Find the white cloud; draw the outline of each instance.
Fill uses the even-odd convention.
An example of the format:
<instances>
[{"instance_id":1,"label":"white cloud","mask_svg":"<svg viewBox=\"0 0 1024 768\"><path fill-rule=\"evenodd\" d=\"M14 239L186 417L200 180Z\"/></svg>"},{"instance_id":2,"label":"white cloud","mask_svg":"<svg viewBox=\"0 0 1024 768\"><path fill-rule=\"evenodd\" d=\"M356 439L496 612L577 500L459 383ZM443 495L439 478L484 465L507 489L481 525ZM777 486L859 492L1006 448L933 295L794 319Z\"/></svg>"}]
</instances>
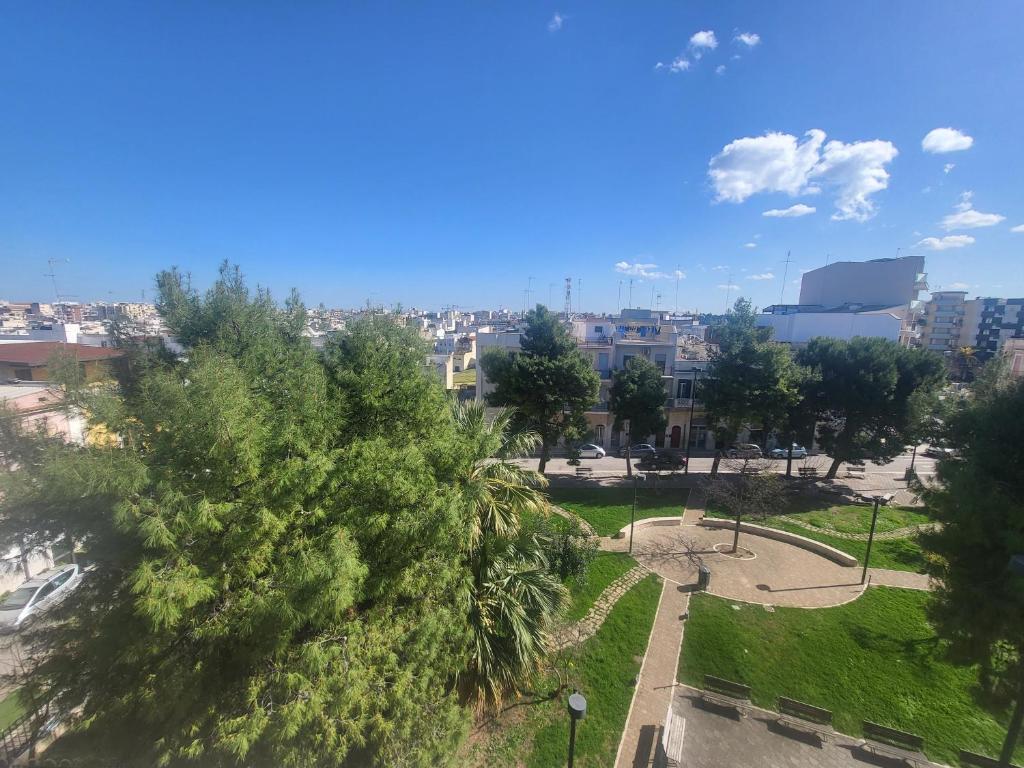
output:
<instances>
[{"instance_id":1,"label":"white cloud","mask_svg":"<svg viewBox=\"0 0 1024 768\"><path fill-rule=\"evenodd\" d=\"M916 243L914 247L921 247L938 251L963 247L975 243L975 238L965 235L952 235L940 238L932 237L927 237Z\"/></svg>"},{"instance_id":2,"label":"white cloud","mask_svg":"<svg viewBox=\"0 0 1024 768\"><path fill-rule=\"evenodd\" d=\"M800 217L811 214L816 212L816 208L802 203L799 203L784 209L771 209L763 212L761 216L775 218L783 218Z\"/></svg>"},{"instance_id":3,"label":"white cloud","mask_svg":"<svg viewBox=\"0 0 1024 768\"><path fill-rule=\"evenodd\" d=\"M548 31L553 33L561 30L567 17L556 11L546 26Z\"/></svg>"},{"instance_id":4,"label":"white cloud","mask_svg":"<svg viewBox=\"0 0 1024 768\"><path fill-rule=\"evenodd\" d=\"M713 267L712 268L713 271L724 271L729 269L730 268L726 265L717 265Z\"/></svg>"},{"instance_id":5,"label":"white cloud","mask_svg":"<svg viewBox=\"0 0 1024 768\"><path fill-rule=\"evenodd\" d=\"M690 48L693 52L694 57L699 59L705 51L714 50L719 45L714 31L710 30L702 30L692 35L689 41Z\"/></svg>"},{"instance_id":6,"label":"white cloud","mask_svg":"<svg viewBox=\"0 0 1024 768\"><path fill-rule=\"evenodd\" d=\"M691 62L682 56L677 57L667 64L662 62L657 62L654 68L656 70L666 69L671 73L679 73L684 72L690 69Z\"/></svg>"},{"instance_id":7,"label":"white cloud","mask_svg":"<svg viewBox=\"0 0 1024 768\"><path fill-rule=\"evenodd\" d=\"M754 274L746 276L746 279L751 280L760 281L767 280L771 280L775 277L773 273L769 272L763 272L765 273Z\"/></svg>"},{"instance_id":8,"label":"white cloud","mask_svg":"<svg viewBox=\"0 0 1024 768\"><path fill-rule=\"evenodd\" d=\"M871 195L888 187L889 174L884 168L899 152L891 142L879 140L846 143L835 140L825 143L826 133L816 128L806 133L802 144L794 135L778 133L738 139L725 146L722 151L710 160L708 172L716 191L716 201L742 202L752 195L761 192L783 192L793 196L820 192L824 186L834 190L837 212L831 217L835 220L868 220L875 212Z\"/></svg>"},{"instance_id":9,"label":"white cloud","mask_svg":"<svg viewBox=\"0 0 1024 768\"><path fill-rule=\"evenodd\" d=\"M740 286L733 284L718 284L717 287L718 289L727 290L739 290Z\"/></svg>"},{"instance_id":10,"label":"white cloud","mask_svg":"<svg viewBox=\"0 0 1024 768\"><path fill-rule=\"evenodd\" d=\"M948 287L954 290L966 290L970 288L970 284L958 281L951 283Z\"/></svg>"},{"instance_id":11,"label":"white cloud","mask_svg":"<svg viewBox=\"0 0 1024 768\"><path fill-rule=\"evenodd\" d=\"M944 174L949 174L955 167L955 163L946 163L943 168Z\"/></svg>"},{"instance_id":12,"label":"white cloud","mask_svg":"<svg viewBox=\"0 0 1024 768\"><path fill-rule=\"evenodd\" d=\"M1024 224L1023 224L1012 227L1010 231L1014 233L1024 233Z\"/></svg>"},{"instance_id":13,"label":"white cloud","mask_svg":"<svg viewBox=\"0 0 1024 768\"><path fill-rule=\"evenodd\" d=\"M969 149L973 143L973 138L956 129L947 127L932 129L923 139L921 143L923 151L936 154L941 154Z\"/></svg>"},{"instance_id":14,"label":"white cloud","mask_svg":"<svg viewBox=\"0 0 1024 768\"><path fill-rule=\"evenodd\" d=\"M757 243L753 242L748 242L744 244L744 247L749 249L753 249L757 247Z\"/></svg>"},{"instance_id":15,"label":"white cloud","mask_svg":"<svg viewBox=\"0 0 1024 768\"><path fill-rule=\"evenodd\" d=\"M954 206L957 212L944 217L941 223L942 228L948 231L962 229L969 229L993 226L1005 220L1005 216L998 214L981 212L974 209L972 200L974 192L966 191L960 195L960 202Z\"/></svg>"},{"instance_id":16,"label":"white cloud","mask_svg":"<svg viewBox=\"0 0 1024 768\"><path fill-rule=\"evenodd\" d=\"M726 65L722 64L721 64L716 67L715 72L716 74L721 75L726 71Z\"/></svg>"},{"instance_id":17,"label":"white cloud","mask_svg":"<svg viewBox=\"0 0 1024 768\"><path fill-rule=\"evenodd\" d=\"M658 270L658 265L653 263L630 263L626 261L619 261L614 266L616 271L622 274L648 279L686 279L686 273L678 269L668 273Z\"/></svg>"},{"instance_id":18,"label":"white cloud","mask_svg":"<svg viewBox=\"0 0 1024 768\"><path fill-rule=\"evenodd\" d=\"M759 35L757 33L745 32L736 35L733 40L746 46L752 48L759 44L761 40Z\"/></svg>"}]
</instances>

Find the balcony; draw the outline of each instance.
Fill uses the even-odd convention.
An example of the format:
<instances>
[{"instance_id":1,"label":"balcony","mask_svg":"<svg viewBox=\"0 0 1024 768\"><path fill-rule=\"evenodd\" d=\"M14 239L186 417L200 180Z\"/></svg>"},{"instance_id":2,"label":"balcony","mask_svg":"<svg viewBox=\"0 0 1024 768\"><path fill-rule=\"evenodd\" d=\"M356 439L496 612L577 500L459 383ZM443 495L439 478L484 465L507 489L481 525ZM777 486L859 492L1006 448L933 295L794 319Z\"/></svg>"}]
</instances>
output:
<instances>
[{"instance_id":1,"label":"balcony","mask_svg":"<svg viewBox=\"0 0 1024 768\"><path fill-rule=\"evenodd\" d=\"M670 408L675 408L688 409L692 407L695 408L702 408L704 404L699 400L695 400L691 398L668 398L665 407Z\"/></svg>"},{"instance_id":2,"label":"balcony","mask_svg":"<svg viewBox=\"0 0 1024 768\"><path fill-rule=\"evenodd\" d=\"M608 336L602 336L588 339L578 340L576 345L582 349L612 346L612 337Z\"/></svg>"},{"instance_id":3,"label":"balcony","mask_svg":"<svg viewBox=\"0 0 1024 768\"><path fill-rule=\"evenodd\" d=\"M609 412L609 403L606 401L603 402L599 402L593 405L588 408L588 412Z\"/></svg>"}]
</instances>

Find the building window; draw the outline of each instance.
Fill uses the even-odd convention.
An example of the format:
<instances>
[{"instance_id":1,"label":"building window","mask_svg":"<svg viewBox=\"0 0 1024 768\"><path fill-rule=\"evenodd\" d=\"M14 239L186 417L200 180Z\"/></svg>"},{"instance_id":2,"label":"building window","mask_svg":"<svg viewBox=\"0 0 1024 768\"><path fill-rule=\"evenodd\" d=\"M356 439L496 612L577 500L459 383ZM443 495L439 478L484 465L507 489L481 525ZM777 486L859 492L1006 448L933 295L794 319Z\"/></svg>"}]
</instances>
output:
<instances>
[{"instance_id":1,"label":"building window","mask_svg":"<svg viewBox=\"0 0 1024 768\"><path fill-rule=\"evenodd\" d=\"M633 357L633 355L623 355L622 362L623 368L627 367L629 362Z\"/></svg>"},{"instance_id":2,"label":"building window","mask_svg":"<svg viewBox=\"0 0 1024 768\"><path fill-rule=\"evenodd\" d=\"M595 427L595 442L600 446L604 447L604 437L605 429L604 425L600 424Z\"/></svg>"},{"instance_id":3,"label":"building window","mask_svg":"<svg viewBox=\"0 0 1024 768\"><path fill-rule=\"evenodd\" d=\"M604 330L603 326L594 326L594 333L597 334L603 335L604 331Z\"/></svg>"},{"instance_id":4,"label":"building window","mask_svg":"<svg viewBox=\"0 0 1024 768\"><path fill-rule=\"evenodd\" d=\"M690 380L680 379L677 382L677 391L676 398L689 398L691 390L692 383Z\"/></svg>"}]
</instances>

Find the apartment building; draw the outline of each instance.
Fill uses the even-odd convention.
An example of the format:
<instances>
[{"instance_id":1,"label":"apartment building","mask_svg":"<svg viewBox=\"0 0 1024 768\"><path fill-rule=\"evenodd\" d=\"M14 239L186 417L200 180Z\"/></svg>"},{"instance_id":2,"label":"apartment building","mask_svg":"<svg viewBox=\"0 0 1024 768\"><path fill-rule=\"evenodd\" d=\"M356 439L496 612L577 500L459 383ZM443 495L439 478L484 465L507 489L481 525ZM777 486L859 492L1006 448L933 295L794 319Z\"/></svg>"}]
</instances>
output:
<instances>
[{"instance_id":1,"label":"apartment building","mask_svg":"<svg viewBox=\"0 0 1024 768\"><path fill-rule=\"evenodd\" d=\"M591 317L573 320L572 332L580 349L590 360L601 381L599 400L586 414L591 441L610 451L617 451L627 440L626 432L614 430L615 415L609 410L609 393L614 372L624 367L631 358L644 357L660 369L665 388L665 411L667 426L663 433L647 436L633 436L634 442L651 442L660 447L683 449L689 444L695 450L714 449L714 438L707 424L702 403L694 398L697 384L706 374L708 363L707 347L699 340L694 318L674 318L667 313L640 309L628 309L614 317ZM516 330L495 332L481 331L477 337L478 352L482 356L488 348L499 347L514 354L520 350L521 333ZM477 372L477 398L482 399L494 389L478 365Z\"/></svg>"},{"instance_id":2,"label":"apartment building","mask_svg":"<svg viewBox=\"0 0 1024 768\"><path fill-rule=\"evenodd\" d=\"M976 357L982 361L989 359L1000 352L1009 341L1016 339L1024 339L1024 298L983 298L967 299L965 291L935 291L924 305L924 312L918 320L922 347L944 354L952 354L961 347L970 347L976 349Z\"/></svg>"}]
</instances>

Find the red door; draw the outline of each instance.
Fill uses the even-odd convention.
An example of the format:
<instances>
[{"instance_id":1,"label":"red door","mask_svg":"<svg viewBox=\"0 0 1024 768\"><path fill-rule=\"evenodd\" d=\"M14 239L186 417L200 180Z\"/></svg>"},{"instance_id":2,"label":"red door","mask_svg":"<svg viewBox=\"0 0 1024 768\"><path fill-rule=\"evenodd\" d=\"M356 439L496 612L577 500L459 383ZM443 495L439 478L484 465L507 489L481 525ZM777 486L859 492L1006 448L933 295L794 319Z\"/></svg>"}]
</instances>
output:
<instances>
[{"instance_id":1,"label":"red door","mask_svg":"<svg viewBox=\"0 0 1024 768\"><path fill-rule=\"evenodd\" d=\"M679 448L681 444L681 427L678 425L672 427L670 438L670 444L672 448Z\"/></svg>"}]
</instances>

